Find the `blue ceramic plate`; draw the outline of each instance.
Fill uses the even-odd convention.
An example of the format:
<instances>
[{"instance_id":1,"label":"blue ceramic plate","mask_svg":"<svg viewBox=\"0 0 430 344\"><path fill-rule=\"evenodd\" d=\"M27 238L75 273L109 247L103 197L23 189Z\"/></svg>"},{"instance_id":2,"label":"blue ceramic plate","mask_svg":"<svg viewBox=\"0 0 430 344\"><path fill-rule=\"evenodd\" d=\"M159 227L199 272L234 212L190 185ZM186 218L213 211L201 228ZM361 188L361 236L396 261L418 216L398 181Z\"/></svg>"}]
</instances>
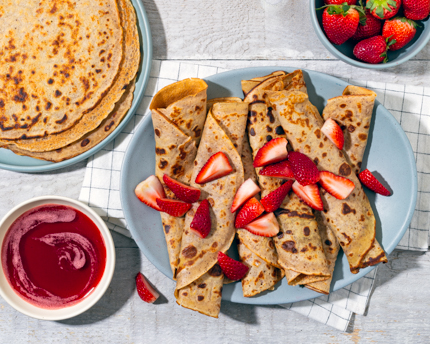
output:
<instances>
[{"instance_id":1,"label":"blue ceramic plate","mask_svg":"<svg viewBox=\"0 0 430 344\"><path fill-rule=\"evenodd\" d=\"M358 60L353 54L353 49L356 43L350 40L341 45L334 45L329 41L322 28L322 18L323 10L316 11L316 8L319 8L325 5L323 0L311 0L309 3L310 14L313 27L320 41L334 56L347 63L357 67L372 69L383 69L397 66L409 60L421 51L428 42L430 38L430 30L429 19L421 21L416 21L419 26L416 34L412 41L408 43L405 47L396 51L388 52L389 63L373 64L369 64ZM403 9L400 9L398 16L403 16Z\"/></svg>"},{"instance_id":2,"label":"blue ceramic plate","mask_svg":"<svg viewBox=\"0 0 430 344\"><path fill-rule=\"evenodd\" d=\"M415 207L417 192L417 175L414 155L407 137L396 120L380 103L376 101L363 167L380 173L392 189L394 194L390 197L382 197L371 192L367 193L376 217L377 225L377 238L388 254L392 252L404 234L411 220ZM148 115L139 126L126 152L121 177L121 200L127 223L131 232L139 247L151 262L168 277L172 277L159 213L143 204L134 196L134 189L137 184L155 172L155 148L152 121ZM241 283L225 285L222 298L229 301L250 304L279 304L300 301L321 295L306 288L290 287L284 278L276 287L274 291L265 292L251 298L243 298ZM243 97L240 84L241 80L269 74L276 70L294 71L288 67L265 67L234 70L209 77L204 80L208 83L208 98L235 96ZM347 83L331 76L312 71L304 70L305 77L311 102L321 111L329 98L341 95ZM340 252L335 268L332 289L336 290L352 283L371 271L373 267L365 268L355 275L350 272L346 257Z\"/></svg>"},{"instance_id":3,"label":"blue ceramic plate","mask_svg":"<svg viewBox=\"0 0 430 344\"><path fill-rule=\"evenodd\" d=\"M133 116L136 111L143 96L149 78L152 58L152 41L150 28L148 19L145 11L143 5L140 0L131 0L136 11L140 41L142 60L137 76L133 102L131 107L124 119L112 133L104 140L96 146L89 150L71 159L56 163L49 162L28 157L17 155L6 149L0 148L0 168L20 172L43 172L55 170L69 166L88 158L97 152L116 137L122 130Z\"/></svg>"}]
</instances>

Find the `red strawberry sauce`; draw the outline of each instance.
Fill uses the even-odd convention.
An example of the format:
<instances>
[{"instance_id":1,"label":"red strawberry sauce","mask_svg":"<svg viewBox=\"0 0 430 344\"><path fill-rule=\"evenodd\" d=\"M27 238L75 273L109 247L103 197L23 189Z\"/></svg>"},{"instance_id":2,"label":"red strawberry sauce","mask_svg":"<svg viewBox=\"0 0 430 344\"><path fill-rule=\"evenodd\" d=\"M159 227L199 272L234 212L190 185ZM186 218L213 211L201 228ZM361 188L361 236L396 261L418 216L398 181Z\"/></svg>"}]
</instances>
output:
<instances>
[{"instance_id":1,"label":"red strawberry sauce","mask_svg":"<svg viewBox=\"0 0 430 344\"><path fill-rule=\"evenodd\" d=\"M101 280L106 265L106 249L102 235L91 219L81 212L71 207L53 204L48 204L33 208L18 217L8 230L2 245L1 259L4 272L9 283L18 295L26 301L38 307L49 309L57 309L67 307L77 303L91 293Z\"/></svg>"}]
</instances>

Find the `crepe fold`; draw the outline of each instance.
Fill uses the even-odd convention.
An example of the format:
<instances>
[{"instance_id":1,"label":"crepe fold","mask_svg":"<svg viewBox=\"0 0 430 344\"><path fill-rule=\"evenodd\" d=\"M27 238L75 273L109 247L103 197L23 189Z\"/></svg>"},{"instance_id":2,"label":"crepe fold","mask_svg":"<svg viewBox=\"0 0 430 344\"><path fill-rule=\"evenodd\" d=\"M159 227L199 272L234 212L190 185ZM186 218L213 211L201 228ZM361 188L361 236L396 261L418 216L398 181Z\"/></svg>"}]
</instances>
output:
<instances>
[{"instance_id":1,"label":"crepe fold","mask_svg":"<svg viewBox=\"0 0 430 344\"><path fill-rule=\"evenodd\" d=\"M271 244L275 243L277 254L277 265L283 268L289 285L307 284L312 282L326 280L331 277L327 264L321 241L317 223L311 209L292 194L291 197L286 197L281 207L275 214L280 224L281 231ZM254 155L267 142L275 138L282 137L286 139L286 135L278 118L273 114L272 109L266 102L265 93L267 89L277 90L294 89L306 92L306 87L301 70L288 74L279 72L260 78L261 82L253 87L247 94L244 100L253 101L250 105L249 122L248 126L249 136ZM283 183L281 179L258 175L263 197L277 188ZM242 87L250 85L252 81L242 81ZM257 168L258 173L262 168Z\"/></svg>"},{"instance_id":2,"label":"crepe fold","mask_svg":"<svg viewBox=\"0 0 430 344\"><path fill-rule=\"evenodd\" d=\"M360 172L363 157L366 148L376 95L376 93L370 90L361 87L349 85L345 89L342 96L329 99L323 113L324 120L331 118L337 122L343 130L345 139L344 152L348 161L356 174ZM366 255L358 268L363 268L375 265L381 262L387 262L386 254L376 239L371 249Z\"/></svg>"},{"instance_id":3,"label":"crepe fold","mask_svg":"<svg viewBox=\"0 0 430 344\"><path fill-rule=\"evenodd\" d=\"M235 236L234 217L230 210L234 196L238 188L244 182L244 171L240 154L236 147L242 146L246 125L248 104L241 102L215 103L210 110L205 123L201 140L195 160L191 181L191 185L200 189L202 193L201 198L207 199L211 205L211 231L206 238L201 238L193 233L190 229L190 225L199 204L195 203L186 216L177 272L177 283L175 291L175 296L179 304L213 317L218 317L221 299L221 292L224 278L210 278L210 274L217 262L218 251L225 253L231 245ZM198 174L210 157L218 152L222 152L227 156L234 171L229 175L201 185L194 182ZM188 290L195 290L195 285L207 280L212 282L201 288L214 290L218 293L204 292L211 295L210 303L203 300L187 300L183 297L184 289L189 296ZM191 293L192 297L200 295Z\"/></svg>"},{"instance_id":4,"label":"crepe fold","mask_svg":"<svg viewBox=\"0 0 430 344\"><path fill-rule=\"evenodd\" d=\"M357 273L364 258L374 244L375 238L375 219L372 209L360 183L344 155L321 131L323 120L315 106L310 103L307 93L291 90L289 91L268 91L268 99L280 121L294 150L306 154L315 162L320 170L325 170L349 179L354 182L355 188L345 200L339 200L329 194L322 189L321 194L325 211L321 212L323 222L336 236L348 260L351 272Z\"/></svg>"},{"instance_id":5,"label":"crepe fold","mask_svg":"<svg viewBox=\"0 0 430 344\"><path fill-rule=\"evenodd\" d=\"M206 115L207 84L202 79L188 79L171 84L160 90L154 97L150 105L154 130L156 161L155 173L163 185L168 198L174 198L174 194L164 185L163 176L165 174L185 184L189 184L193 170L193 165L197 152L197 144L200 139ZM164 212L160 212L163 227L166 241L170 264L174 278L175 278L181 244L181 240L185 221L184 217L180 218L171 216Z\"/></svg>"}]
</instances>

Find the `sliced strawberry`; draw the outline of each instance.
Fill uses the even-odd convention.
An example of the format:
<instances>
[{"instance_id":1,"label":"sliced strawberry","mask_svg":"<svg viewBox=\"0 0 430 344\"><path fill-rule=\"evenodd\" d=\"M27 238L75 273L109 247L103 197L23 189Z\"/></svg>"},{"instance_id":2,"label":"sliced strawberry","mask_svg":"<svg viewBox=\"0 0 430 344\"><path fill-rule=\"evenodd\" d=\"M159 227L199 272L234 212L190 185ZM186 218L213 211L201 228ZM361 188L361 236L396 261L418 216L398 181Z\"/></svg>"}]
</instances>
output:
<instances>
[{"instance_id":1,"label":"sliced strawberry","mask_svg":"<svg viewBox=\"0 0 430 344\"><path fill-rule=\"evenodd\" d=\"M174 200L165 198L160 198L162 199L157 199L156 201L161 210L161 211L165 212L170 215L176 217L180 217L184 215L191 208L192 204L186 203L178 200Z\"/></svg>"},{"instance_id":2,"label":"sliced strawberry","mask_svg":"<svg viewBox=\"0 0 430 344\"><path fill-rule=\"evenodd\" d=\"M176 197L185 202L190 203L198 202L201 192L199 189L189 186L179 182L165 174L163 176L163 180L167 187L174 193Z\"/></svg>"},{"instance_id":3,"label":"sliced strawberry","mask_svg":"<svg viewBox=\"0 0 430 344\"><path fill-rule=\"evenodd\" d=\"M320 178L318 169L314 163L310 158L303 154L299 152L290 152L288 158L290 162L295 178L301 185L305 186L310 184L314 184L319 181Z\"/></svg>"},{"instance_id":4,"label":"sliced strawberry","mask_svg":"<svg viewBox=\"0 0 430 344\"><path fill-rule=\"evenodd\" d=\"M339 176L327 171L320 171L320 180L319 182L322 187L333 196L338 199L344 199L348 197L355 187L355 184L350 180L346 178Z\"/></svg>"},{"instance_id":5,"label":"sliced strawberry","mask_svg":"<svg viewBox=\"0 0 430 344\"><path fill-rule=\"evenodd\" d=\"M196 178L195 182L198 184L203 184L217 179L227 175L231 173L233 169L230 164L226 155L222 152L218 152L210 157L206 163L202 168Z\"/></svg>"},{"instance_id":6,"label":"sliced strawberry","mask_svg":"<svg viewBox=\"0 0 430 344\"><path fill-rule=\"evenodd\" d=\"M244 227L248 231L256 235L268 237L272 237L278 234L279 230L279 225L275 216L272 212L259 217L255 220Z\"/></svg>"},{"instance_id":7,"label":"sliced strawberry","mask_svg":"<svg viewBox=\"0 0 430 344\"><path fill-rule=\"evenodd\" d=\"M291 188L294 181L292 180L288 180L288 181L261 199L261 203L266 211L268 212L272 212L278 209L281 205Z\"/></svg>"},{"instance_id":8,"label":"sliced strawberry","mask_svg":"<svg viewBox=\"0 0 430 344\"><path fill-rule=\"evenodd\" d=\"M233 201L231 208L231 212L234 213L241 205L260 192L260 189L253 180L249 178L241 185L236 194Z\"/></svg>"},{"instance_id":9,"label":"sliced strawberry","mask_svg":"<svg viewBox=\"0 0 430 344\"><path fill-rule=\"evenodd\" d=\"M249 267L244 264L229 257L225 254L221 252L218 252L218 261L219 265L225 276L231 280L239 280L243 278L245 276L249 269Z\"/></svg>"},{"instance_id":10,"label":"sliced strawberry","mask_svg":"<svg viewBox=\"0 0 430 344\"><path fill-rule=\"evenodd\" d=\"M304 186L300 184L296 181L292 186L292 188L295 194L300 198L308 205L312 208L316 210L322 211L323 209L323 205L319 191L318 187L316 184L312 184Z\"/></svg>"},{"instance_id":11,"label":"sliced strawberry","mask_svg":"<svg viewBox=\"0 0 430 344\"><path fill-rule=\"evenodd\" d=\"M161 211L161 210L156 201L157 199L166 197L163 186L162 185L156 176L152 175L137 185L135 189L135 193L139 200L144 203L148 206L156 210Z\"/></svg>"},{"instance_id":12,"label":"sliced strawberry","mask_svg":"<svg viewBox=\"0 0 430 344\"><path fill-rule=\"evenodd\" d=\"M258 151L255 157L253 164L254 167L261 167L270 164L278 162L283 160L287 157L288 153L287 148L288 141L284 138L275 138L268 142L262 147Z\"/></svg>"},{"instance_id":13,"label":"sliced strawberry","mask_svg":"<svg viewBox=\"0 0 430 344\"><path fill-rule=\"evenodd\" d=\"M236 216L235 223L235 227L237 228L241 228L252 221L259 216L264 212L264 208L260 203L255 197L253 197L244 204L244 205L239 211Z\"/></svg>"},{"instance_id":14,"label":"sliced strawberry","mask_svg":"<svg viewBox=\"0 0 430 344\"><path fill-rule=\"evenodd\" d=\"M290 162L287 160L278 163L266 166L262 169L259 171L259 175L270 177L280 178L287 179L294 179L294 174L292 170Z\"/></svg>"},{"instance_id":15,"label":"sliced strawberry","mask_svg":"<svg viewBox=\"0 0 430 344\"><path fill-rule=\"evenodd\" d=\"M190 229L196 234L202 238L205 238L210 232L211 228L210 205L207 199L206 199L201 202L196 211L192 221L190 225Z\"/></svg>"},{"instance_id":16,"label":"sliced strawberry","mask_svg":"<svg viewBox=\"0 0 430 344\"><path fill-rule=\"evenodd\" d=\"M330 140L338 149L342 150L344 145L344 136L341 128L340 127L333 119L329 118L325 122L321 130Z\"/></svg>"},{"instance_id":17,"label":"sliced strawberry","mask_svg":"<svg viewBox=\"0 0 430 344\"><path fill-rule=\"evenodd\" d=\"M143 275L143 274L139 272L136 277L135 279L136 283L136 287L138 294L142 300L148 303L152 303L158 299L159 295L159 294L149 283Z\"/></svg>"},{"instance_id":18,"label":"sliced strawberry","mask_svg":"<svg viewBox=\"0 0 430 344\"><path fill-rule=\"evenodd\" d=\"M375 192L384 196L389 196L391 195L390 191L385 188L376 178L368 169L366 169L363 171L358 175L361 182L363 184L371 190Z\"/></svg>"}]
</instances>

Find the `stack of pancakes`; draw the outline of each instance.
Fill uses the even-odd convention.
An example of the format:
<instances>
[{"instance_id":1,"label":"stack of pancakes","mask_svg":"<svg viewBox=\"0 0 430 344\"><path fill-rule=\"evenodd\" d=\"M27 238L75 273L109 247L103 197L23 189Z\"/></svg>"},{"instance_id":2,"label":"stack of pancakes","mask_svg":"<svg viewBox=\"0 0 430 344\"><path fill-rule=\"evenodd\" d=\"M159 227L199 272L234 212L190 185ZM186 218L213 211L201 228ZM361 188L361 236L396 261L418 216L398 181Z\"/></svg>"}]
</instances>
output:
<instances>
[{"instance_id":1,"label":"stack of pancakes","mask_svg":"<svg viewBox=\"0 0 430 344\"><path fill-rule=\"evenodd\" d=\"M18 154L55 162L66 160L85 152L106 138L115 129L131 107L136 76L140 61L140 50L135 11L130 0L80 0L73 2L65 0L5 0L0 9L0 147L7 148Z\"/></svg>"}]
</instances>

